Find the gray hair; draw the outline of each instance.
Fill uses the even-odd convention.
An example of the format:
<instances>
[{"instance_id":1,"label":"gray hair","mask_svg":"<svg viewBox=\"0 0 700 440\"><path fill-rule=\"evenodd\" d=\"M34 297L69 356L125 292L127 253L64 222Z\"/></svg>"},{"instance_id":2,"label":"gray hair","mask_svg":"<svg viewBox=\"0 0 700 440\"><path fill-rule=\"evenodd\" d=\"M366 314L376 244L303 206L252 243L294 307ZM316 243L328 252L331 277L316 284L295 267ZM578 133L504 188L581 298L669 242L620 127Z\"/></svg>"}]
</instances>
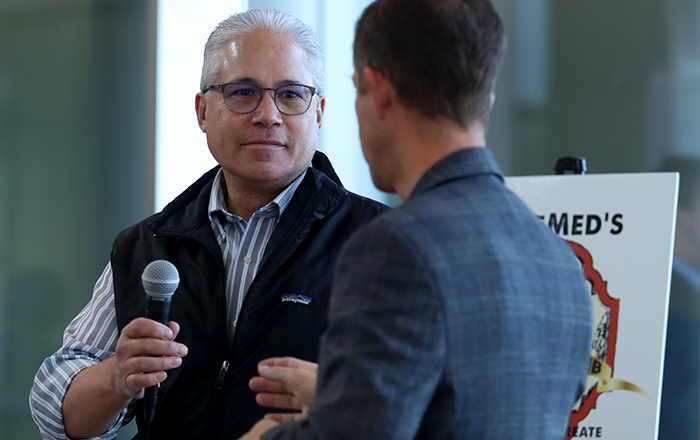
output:
<instances>
[{"instance_id":1,"label":"gray hair","mask_svg":"<svg viewBox=\"0 0 700 440\"><path fill-rule=\"evenodd\" d=\"M307 53L309 62L308 67L313 77L314 85L319 95L323 94L324 85L323 72L323 51L316 34L312 28L290 14L276 10L269 10L253 9L245 12L234 14L219 23L210 35L205 46L203 67L200 85L201 91L212 85L223 66L225 61L225 53L224 49L229 42L258 30L262 29L277 33L285 33L293 37L302 49Z\"/></svg>"}]
</instances>

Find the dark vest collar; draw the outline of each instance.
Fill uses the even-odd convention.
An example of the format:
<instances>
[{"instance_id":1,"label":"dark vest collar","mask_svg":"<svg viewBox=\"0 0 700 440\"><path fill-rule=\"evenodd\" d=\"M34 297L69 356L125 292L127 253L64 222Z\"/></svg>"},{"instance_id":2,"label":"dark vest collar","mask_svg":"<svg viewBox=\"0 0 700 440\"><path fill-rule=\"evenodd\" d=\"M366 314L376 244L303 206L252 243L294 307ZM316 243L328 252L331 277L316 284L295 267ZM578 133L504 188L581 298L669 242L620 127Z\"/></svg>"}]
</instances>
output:
<instances>
[{"instance_id":1,"label":"dark vest collar","mask_svg":"<svg viewBox=\"0 0 700 440\"><path fill-rule=\"evenodd\" d=\"M309 220L323 218L347 193L326 155L317 151L314 155L311 168L300 185L281 219L277 229L285 235L273 234L267 248L274 248L290 232L290 228L309 228ZM216 166L201 177L171 202L160 212L153 216L147 228L157 235L185 236L195 239L211 249L215 254L219 254L216 240L210 225L207 213L212 184L221 166Z\"/></svg>"}]
</instances>

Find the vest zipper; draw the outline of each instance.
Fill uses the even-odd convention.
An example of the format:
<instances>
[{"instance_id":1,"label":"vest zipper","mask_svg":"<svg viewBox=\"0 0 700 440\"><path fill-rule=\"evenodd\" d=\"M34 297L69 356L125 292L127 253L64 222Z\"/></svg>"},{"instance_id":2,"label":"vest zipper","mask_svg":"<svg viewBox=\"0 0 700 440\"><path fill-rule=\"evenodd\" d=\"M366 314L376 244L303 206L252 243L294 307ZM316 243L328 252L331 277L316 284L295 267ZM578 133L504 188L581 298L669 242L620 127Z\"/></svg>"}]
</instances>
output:
<instances>
[{"instance_id":1,"label":"vest zipper","mask_svg":"<svg viewBox=\"0 0 700 440\"><path fill-rule=\"evenodd\" d=\"M223 388L224 384L225 384L224 379L226 373L230 365L228 360L224 360L220 371L217 379L214 384L215 389L219 390L219 389Z\"/></svg>"}]
</instances>

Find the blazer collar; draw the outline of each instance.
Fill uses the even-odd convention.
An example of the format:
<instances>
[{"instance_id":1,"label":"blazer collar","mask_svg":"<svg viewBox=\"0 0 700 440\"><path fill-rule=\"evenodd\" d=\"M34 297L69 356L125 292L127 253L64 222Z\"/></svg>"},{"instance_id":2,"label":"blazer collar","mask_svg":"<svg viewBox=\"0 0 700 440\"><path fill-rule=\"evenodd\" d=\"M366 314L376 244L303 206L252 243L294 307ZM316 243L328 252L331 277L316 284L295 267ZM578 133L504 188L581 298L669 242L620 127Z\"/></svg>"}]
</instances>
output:
<instances>
[{"instance_id":1,"label":"blazer collar","mask_svg":"<svg viewBox=\"0 0 700 440\"><path fill-rule=\"evenodd\" d=\"M503 175L492 154L486 147L476 147L472 148L466 148L456 152L442 159L430 169L426 173L419 181L411 193L409 199L420 195L430 190L435 187L452 180L481 175L491 174L496 176L503 182Z\"/></svg>"}]
</instances>

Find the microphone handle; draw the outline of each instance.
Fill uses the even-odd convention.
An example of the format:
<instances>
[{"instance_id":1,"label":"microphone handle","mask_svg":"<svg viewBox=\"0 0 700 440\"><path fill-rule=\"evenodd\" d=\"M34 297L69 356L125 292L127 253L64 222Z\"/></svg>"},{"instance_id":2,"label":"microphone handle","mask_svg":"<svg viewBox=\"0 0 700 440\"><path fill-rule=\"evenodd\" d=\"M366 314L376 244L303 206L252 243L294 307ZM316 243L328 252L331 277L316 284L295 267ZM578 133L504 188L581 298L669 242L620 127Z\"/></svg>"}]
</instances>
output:
<instances>
[{"instance_id":1,"label":"microphone handle","mask_svg":"<svg viewBox=\"0 0 700 440\"><path fill-rule=\"evenodd\" d=\"M153 297L148 297L147 300L146 314L146 318L151 319L166 325L168 324L169 312L171 303L170 296L166 299L161 299Z\"/></svg>"},{"instance_id":2,"label":"microphone handle","mask_svg":"<svg viewBox=\"0 0 700 440\"><path fill-rule=\"evenodd\" d=\"M170 297L163 299L152 297L147 297L146 318L154 320L163 324L167 325L169 316L170 304L171 304ZM149 427L150 423L153 419L157 402L157 393L160 383L159 385L146 388L145 391L143 404L144 412L144 417L146 422L146 426Z\"/></svg>"}]
</instances>

